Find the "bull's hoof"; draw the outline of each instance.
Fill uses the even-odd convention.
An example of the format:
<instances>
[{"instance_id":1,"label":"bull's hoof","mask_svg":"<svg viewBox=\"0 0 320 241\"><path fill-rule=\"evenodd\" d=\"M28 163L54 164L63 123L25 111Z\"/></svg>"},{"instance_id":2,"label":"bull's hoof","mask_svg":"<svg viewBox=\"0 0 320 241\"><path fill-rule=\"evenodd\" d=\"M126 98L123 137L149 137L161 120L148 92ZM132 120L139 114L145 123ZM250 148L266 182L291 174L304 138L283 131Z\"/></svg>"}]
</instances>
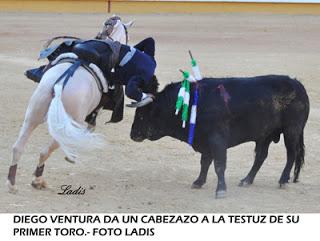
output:
<instances>
[{"instance_id":1,"label":"bull's hoof","mask_svg":"<svg viewBox=\"0 0 320 241\"><path fill-rule=\"evenodd\" d=\"M290 177L285 177L287 178L281 177L279 181L279 188L284 189L286 188L288 183L289 183Z\"/></svg>"},{"instance_id":2,"label":"bull's hoof","mask_svg":"<svg viewBox=\"0 0 320 241\"><path fill-rule=\"evenodd\" d=\"M221 199L226 197L226 191L225 190L221 190L216 192L216 197L215 195L216 199Z\"/></svg>"},{"instance_id":3,"label":"bull's hoof","mask_svg":"<svg viewBox=\"0 0 320 241\"><path fill-rule=\"evenodd\" d=\"M16 185L12 185L10 181L8 179L6 182L6 186L8 190L9 193L15 194L19 191L18 190Z\"/></svg>"},{"instance_id":4,"label":"bull's hoof","mask_svg":"<svg viewBox=\"0 0 320 241\"><path fill-rule=\"evenodd\" d=\"M238 185L240 187L248 187L254 182L249 181L245 179L242 179Z\"/></svg>"},{"instance_id":5,"label":"bull's hoof","mask_svg":"<svg viewBox=\"0 0 320 241\"><path fill-rule=\"evenodd\" d=\"M197 180L196 181L195 180L191 186L192 189L200 189L203 185L205 183Z\"/></svg>"},{"instance_id":6,"label":"bull's hoof","mask_svg":"<svg viewBox=\"0 0 320 241\"><path fill-rule=\"evenodd\" d=\"M39 190L42 189L47 188L48 186L47 182L42 178L44 177L35 177L35 179L33 180L31 184L33 188L34 186L34 188Z\"/></svg>"},{"instance_id":7,"label":"bull's hoof","mask_svg":"<svg viewBox=\"0 0 320 241\"><path fill-rule=\"evenodd\" d=\"M279 183L279 188L282 189L286 189L288 185L287 186L288 182L285 183Z\"/></svg>"},{"instance_id":8,"label":"bull's hoof","mask_svg":"<svg viewBox=\"0 0 320 241\"><path fill-rule=\"evenodd\" d=\"M191 189L201 189L202 185L197 184L193 183L191 186Z\"/></svg>"},{"instance_id":9,"label":"bull's hoof","mask_svg":"<svg viewBox=\"0 0 320 241\"><path fill-rule=\"evenodd\" d=\"M293 183L299 183L300 182L298 178L294 178L293 181Z\"/></svg>"}]
</instances>

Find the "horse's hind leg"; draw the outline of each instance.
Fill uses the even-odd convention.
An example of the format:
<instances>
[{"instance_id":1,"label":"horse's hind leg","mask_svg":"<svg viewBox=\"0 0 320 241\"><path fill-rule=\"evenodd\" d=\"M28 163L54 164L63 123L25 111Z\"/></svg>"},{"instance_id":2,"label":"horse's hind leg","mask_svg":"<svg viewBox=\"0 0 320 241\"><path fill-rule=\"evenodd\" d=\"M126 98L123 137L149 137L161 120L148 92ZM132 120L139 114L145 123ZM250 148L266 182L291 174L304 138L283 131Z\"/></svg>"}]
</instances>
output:
<instances>
[{"instance_id":1,"label":"horse's hind leg","mask_svg":"<svg viewBox=\"0 0 320 241\"><path fill-rule=\"evenodd\" d=\"M256 142L255 152L256 152L254 163L251 169L245 178L240 181L239 186L247 186L252 184L257 173L261 167L267 156L270 143L271 143L272 139L268 138Z\"/></svg>"},{"instance_id":2,"label":"horse's hind leg","mask_svg":"<svg viewBox=\"0 0 320 241\"><path fill-rule=\"evenodd\" d=\"M34 173L34 178L31 184L34 188L39 189L45 188L47 187L47 183L46 182L43 178L44 164L45 162L55 150L59 148L59 146L58 142L53 139L52 140L50 143L50 144L43 148L41 152L40 153L39 162Z\"/></svg>"},{"instance_id":3,"label":"horse's hind leg","mask_svg":"<svg viewBox=\"0 0 320 241\"><path fill-rule=\"evenodd\" d=\"M16 188L15 184L17 165L20 159L23 152L25 146L34 129L40 124L44 122L48 109L50 103L52 99L52 95L49 89L40 88L40 84L37 89L32 96L29 102L24 121L18 137L12 149L12 159L7 181L7 187L9 188L9 192L16 192L17 188Z\"/></svg>"},{"instance_id":4,"label":"horse's hind leg","mask_svg":"<svg viewBox=\"0 0 320 241\"><path fill-rule=\"evenodd\" d=\"M11 165L9 169L9 171L7 183L7 187L9 188L9 192L13 192L13 193L17 191L17 189L15 185L15 180L18 161L20 160L22 153L27 142L33 130L37 127L38 123L31 121L28 119L26 119L23 124L22 128L21 129L17 140L13 146L12 151L12 160Z\"/></svg>"}]
</instances>

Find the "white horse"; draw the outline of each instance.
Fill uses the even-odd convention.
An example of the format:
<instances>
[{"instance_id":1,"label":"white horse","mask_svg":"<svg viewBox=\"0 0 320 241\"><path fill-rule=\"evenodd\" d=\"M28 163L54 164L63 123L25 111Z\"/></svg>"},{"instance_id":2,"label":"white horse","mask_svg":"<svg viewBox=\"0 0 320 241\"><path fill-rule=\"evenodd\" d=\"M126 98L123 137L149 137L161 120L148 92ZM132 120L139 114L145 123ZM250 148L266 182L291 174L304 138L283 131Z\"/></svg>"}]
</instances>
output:
<instances>
[{"instance_id":1,"label":"white horse","mask_svg":"<svg viewBox=\"0 0 320 241\"><path fill-rule=\"evenodd\" d=\"M56 80L73 64L69 63L58 63L47 71L43 76L39 84L31 97L26 111L25 118L18 137L12 149L12 160L6 184L10 192L16 192L17 188L15 182L17 165L20 159L26 144L34 129L47 120L49 132L53 137L49 145L43 148L40 154L39 161L35 172L35 176L32 182L32 186L39 189L44 188L48 185L42 177L45 162L53 152L60 146L68 157L78 154L78 150L90 150L94 148L101 147L103 142L101 135L95 134L88 130L85 119L98 105L102 95L92 74L82 67L77 68L62 91L62 85L61 81L55 85ZM117 17L113 17L104 22L103 28L96 37L100 39L105 39L109 38L118 41L123 44L127 44L128 38L127 27L131 27L133 22L125 24Z\"/></svg>"}]
</instances>

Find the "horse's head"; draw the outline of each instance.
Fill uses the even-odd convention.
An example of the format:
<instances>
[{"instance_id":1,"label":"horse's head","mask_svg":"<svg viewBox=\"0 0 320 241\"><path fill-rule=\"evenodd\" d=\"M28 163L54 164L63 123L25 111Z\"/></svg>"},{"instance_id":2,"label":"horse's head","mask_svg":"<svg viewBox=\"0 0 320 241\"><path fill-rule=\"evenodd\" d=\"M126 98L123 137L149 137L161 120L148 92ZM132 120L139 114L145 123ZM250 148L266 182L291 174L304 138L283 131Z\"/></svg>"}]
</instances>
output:
<instances>
[{"instance_id":1,"label":"horse's head","mask_svg":"<svg viewBox=\"0 0 320 241\"><path fill-rule=\"evenodd\" d=\"M98 39L103 39L101 40L107 39L111 39L111 40L120 42L122 44L128 44L129 37L128 34L127 28L132 26L133 25L133 21L127 22L129 23L124 23L122 22L120 17L118 16L113 16L105 21L103 24L102 30L100 31L96 37Z\"/></svg>"}]
</instances>

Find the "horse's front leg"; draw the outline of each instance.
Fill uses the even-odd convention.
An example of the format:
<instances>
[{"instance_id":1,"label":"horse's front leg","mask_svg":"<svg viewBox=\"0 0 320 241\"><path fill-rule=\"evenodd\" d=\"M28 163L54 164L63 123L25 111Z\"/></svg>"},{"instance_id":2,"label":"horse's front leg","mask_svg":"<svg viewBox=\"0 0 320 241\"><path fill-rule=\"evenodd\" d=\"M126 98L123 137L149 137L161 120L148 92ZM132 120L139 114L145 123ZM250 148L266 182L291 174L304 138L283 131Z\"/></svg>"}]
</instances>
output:
<instances>
[{"instance_id":1,"label":"horse's front leg","mask_svg":"<svg viewBox=\"0 0 320 241\"><path fill-rule=\"evenodd\" d=\"M52 140L49 145L48 145L42 149L42 150L40 153L39 162L34 173L34 178L31 184L34 188L39 189L46 188L47 186L47 182L44 180L43 175L44 168L45 164L45 162L55 150L59 148L59 143L53 139Z\"/></svg>"}]
</instances>

